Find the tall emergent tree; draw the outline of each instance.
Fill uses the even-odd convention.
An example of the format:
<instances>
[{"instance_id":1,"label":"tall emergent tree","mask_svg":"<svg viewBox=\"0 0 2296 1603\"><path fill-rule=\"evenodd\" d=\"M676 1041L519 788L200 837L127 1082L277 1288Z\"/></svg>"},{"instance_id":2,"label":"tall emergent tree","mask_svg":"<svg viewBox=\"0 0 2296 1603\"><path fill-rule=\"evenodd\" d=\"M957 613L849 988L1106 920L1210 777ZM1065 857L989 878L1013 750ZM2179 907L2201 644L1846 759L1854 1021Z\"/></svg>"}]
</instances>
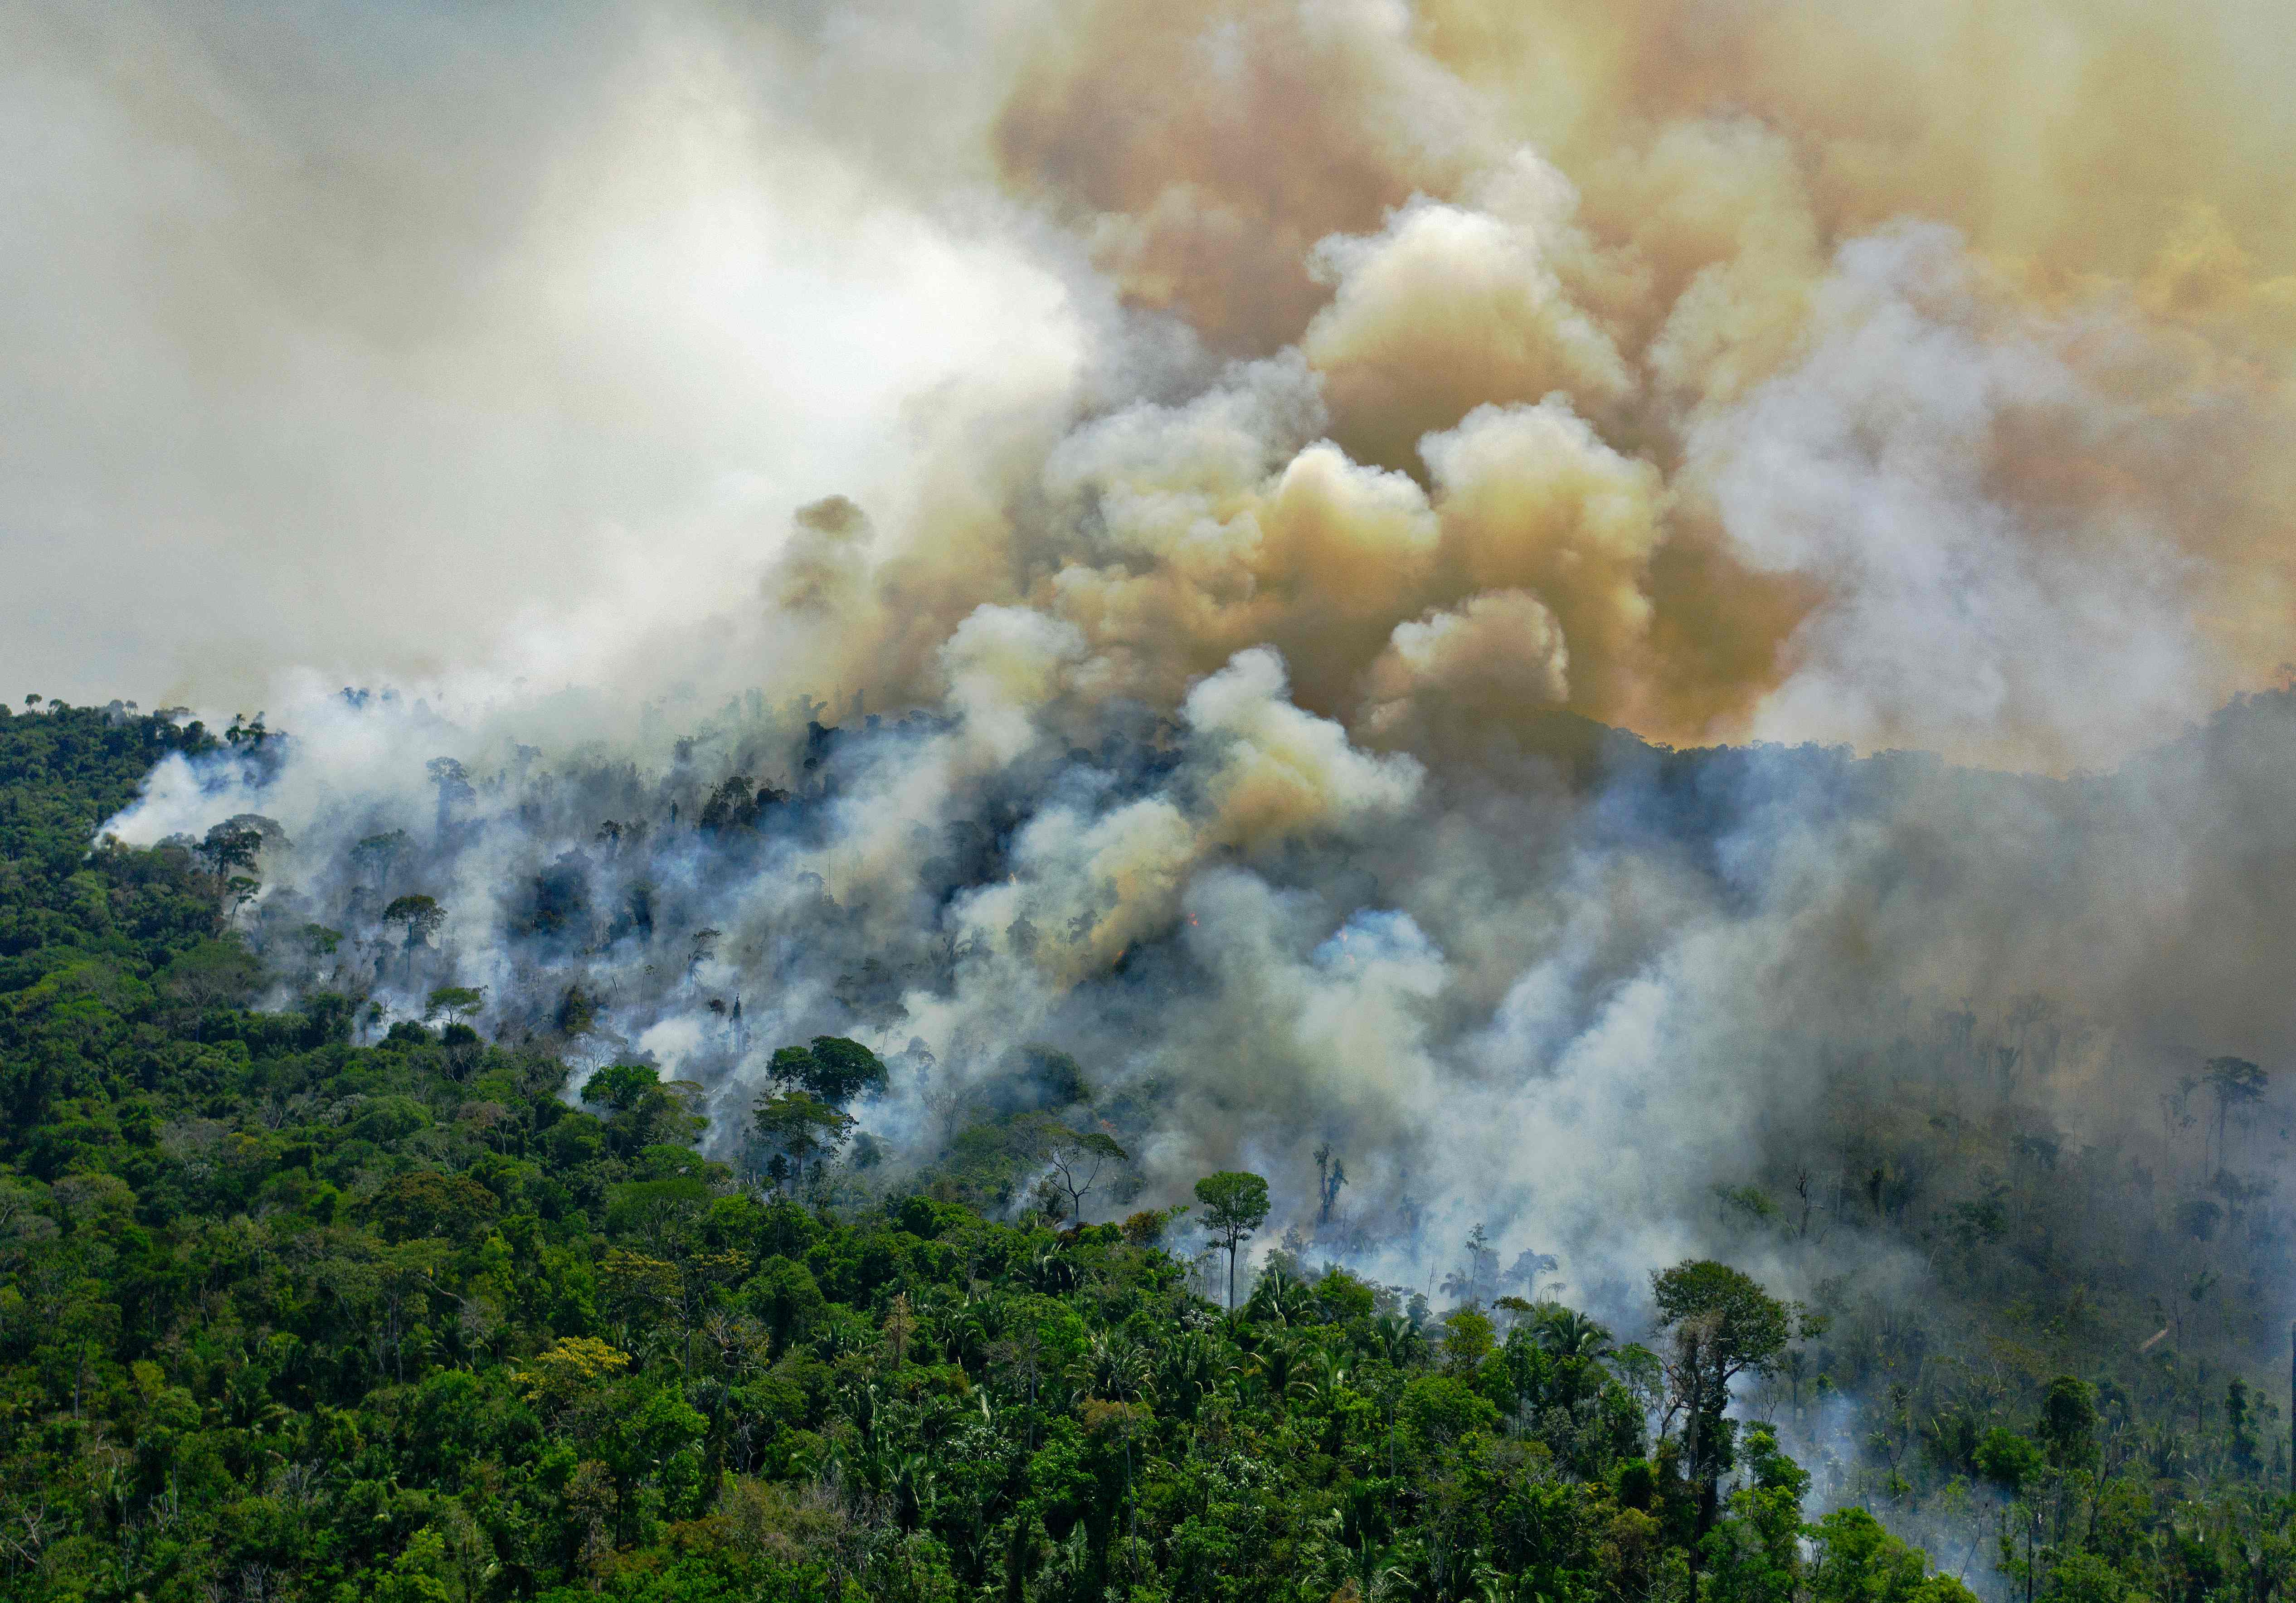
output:
<instances>
[{"instance_id":1,"label":"tall emergent tree","mask_svg":"<svg viewBox=\"0 0 2296 1603\"><path fill-rule=\"evenodd\" d=\"M1197 1181L1193 1192L1205 1211L1205 1222L1228 1255L1227 1305L1232 1312L1235 1304L1235 1272L1239 1246L1264 1223L1271 1206L1266 1178L1249 1172L1219 1172Z\"/></svg>"},{"instance_id":2,"label":"tall emergent tree","mask_svg":"<svg viewBox=\"0 0 2296 1603\"><path fill-rule=\"evenodd\" d=\"M382 920L385 924L403 924L405 928L404 949L406 976L411 978L412 954L442 927L446 917L445 912L432 896L425 895L407 895L395 899L383 910Z\"/></svg>"},{"instance_id":3,"label":"tall emergent tree","mask_svg":"<svg viewBox=\"0 0 2296 1603\"><path fill-rule=\"evenodd\" d=\"M1729 1431L1725 1420L1733 1380L1742 1374L1768 1375L1780 1362L1791 1340L1817 1334L1823 1322L1805 1310L1779 1302L1743 1272L1712 1260L1690 1260L1652 1274L1653 1297L1660 1312L1660 1326L1673 1336L1673 1349L1664 1362L1672 1394L1669 1413L1679 1412L1684 1419L1684 1468L1696 1490L1698 1530L1702 1537L1717 1517L1718 1476L1729 1467Z\"/></svg>"}]
</instances>

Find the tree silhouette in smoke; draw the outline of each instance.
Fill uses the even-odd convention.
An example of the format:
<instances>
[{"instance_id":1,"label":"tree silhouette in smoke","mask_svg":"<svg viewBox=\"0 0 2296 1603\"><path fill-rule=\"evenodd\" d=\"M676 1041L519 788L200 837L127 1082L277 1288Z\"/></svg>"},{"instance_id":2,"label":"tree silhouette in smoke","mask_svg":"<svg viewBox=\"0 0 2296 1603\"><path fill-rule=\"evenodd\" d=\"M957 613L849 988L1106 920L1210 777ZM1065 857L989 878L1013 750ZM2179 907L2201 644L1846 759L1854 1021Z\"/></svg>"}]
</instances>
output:
<instances>
[{"instance_id":1,"label":"tree silhouette in smoke","mask_svg":"<svg viewBox=\"0 0 2296 1603\"><path fill-rule=\"evenodd\" d=\"M395 898L383 911L382 920L386 925L398 924L404 927L403 950L406 977L410 979L413 953L420 947L423 947L446 921L446 913L435 899L428 895L412 894Z\"/></svg>"}]
</instances>

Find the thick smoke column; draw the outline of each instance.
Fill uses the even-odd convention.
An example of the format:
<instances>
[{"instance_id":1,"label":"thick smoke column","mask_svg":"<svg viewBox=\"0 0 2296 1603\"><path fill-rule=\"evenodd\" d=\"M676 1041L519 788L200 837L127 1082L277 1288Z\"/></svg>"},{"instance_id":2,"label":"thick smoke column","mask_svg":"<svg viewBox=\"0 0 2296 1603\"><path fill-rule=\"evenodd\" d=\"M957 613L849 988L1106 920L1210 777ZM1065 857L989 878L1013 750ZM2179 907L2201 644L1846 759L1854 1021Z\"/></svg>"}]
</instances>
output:
<instances>
[{"instance_id":1,"label":"thick smoke column","mask_svg":"<svg viewBox=\"0 0 2296 1603\"><path fill-rule=\"evenodd\" d=\"M1831 1133L1829 1099L1884 1075L1970 1081L2002 1043L2050 1067L2025 1089L2035 1118L2113 1140L2171 1066L2215 1051L2271 1059L2291 1023L2258 959L2286 933L2266 888L2296 853L2276 811L2292 747L2278 699L2162 744L2289 658L2289 360L2296 352L2296 233L2274 187L2296 135L2269 94L2288 41L2230 4L2158 26L2096 7L1637 7L1110 3L962 21L885 6L762 25L682 8L659 15L653 71L775 86L778 121L750 129L766 192L816 154L947 249L1058 296L1006 315L1019 351L904 391L895 451L858 454L850 483L800 482L740 561L704 515L687 584L474 642L414 699L352 707L321 678L282 679L268 705L295 741L272 767L163 773L117 830L144 840L252 811L284 826L255 929L283 952L306 921L379 942L391 895L435 895L448 914L439 951L366 945L343 974L403 1013L446 982L487 986L493 1029L549 1033L573 990L601 1006L588 1051L643 1052L707 1084L730 1127L775 1044L835 1029L900 1059L898 1091L867 1116L898 1149L929 1149L950 1100L999 1083L1018 1043L1057 1044L1125 1103L1153 1200L1218 1165L1262 1166L1302 1223L1319 1143L1348 1154L1352 1251L1406 1273L1480 1218L1515 1248L1565 1249L1590 1296L1624 1300L1640 1268L1702 1240L1715 1186L1771 1174ZM1969 767L1804 747L1691 757L1601 730L1681 745L1743 739L1931 749ZM539 665L595 688L545 699L516 682Z\"/></svg>"}]
</instances>

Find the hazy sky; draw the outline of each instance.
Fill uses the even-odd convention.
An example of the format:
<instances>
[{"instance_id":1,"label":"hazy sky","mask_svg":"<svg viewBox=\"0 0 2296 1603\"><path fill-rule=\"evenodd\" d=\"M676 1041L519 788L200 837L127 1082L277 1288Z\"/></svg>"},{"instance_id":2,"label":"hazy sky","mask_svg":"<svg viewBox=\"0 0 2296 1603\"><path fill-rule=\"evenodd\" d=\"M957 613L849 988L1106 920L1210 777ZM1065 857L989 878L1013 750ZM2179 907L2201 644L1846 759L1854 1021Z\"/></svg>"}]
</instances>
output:
<instances>
[{"instance_id":1,"label":"hazy sky","mask_svg":"<svg viewBox=\"0 0 2296 1603\"><path fill-rule=\"evenodd\" d=\"M784 73L771 52L685 15L597 6L316 6L174 4L0 8L0 679L9 696L247 699L282 667L412 676L498 659L543 676L598 671L578 636L636 626L749 584L797 503L835 491L864 491L898 463L901 404L938 383L1072 359L1063 286L985 230L935 222L779 114Z\"/></svg>"},{"instance_id":2,"label":"hazy sky","mask_svg":"<svg viewBox=\"0 0 2296 1603\"><path fill-rule=\"evenodd\" d=\"M943 646L976 606L1024 604L1078 631L1126 692L1169 706L1240 649L1278 648L1304 707L1393 737L1445 709L1565 707L1666 740L1821 739L2065 769L2157 739L2296 656L2290 366L2296 355L2295 125L2279 91L2294 50L2276 7L2216 0L2164 17L2119 0L1957 0L1942 6L1641 0L1606 9L1478 0L1126 0L750 6L51 4L0 10L0 681L5 692L261 705L290 675L512 692L707 679L927 702L947 690ZM836 493L866 519L789 543L796 508Z\"/></svg>"}]
</instances>

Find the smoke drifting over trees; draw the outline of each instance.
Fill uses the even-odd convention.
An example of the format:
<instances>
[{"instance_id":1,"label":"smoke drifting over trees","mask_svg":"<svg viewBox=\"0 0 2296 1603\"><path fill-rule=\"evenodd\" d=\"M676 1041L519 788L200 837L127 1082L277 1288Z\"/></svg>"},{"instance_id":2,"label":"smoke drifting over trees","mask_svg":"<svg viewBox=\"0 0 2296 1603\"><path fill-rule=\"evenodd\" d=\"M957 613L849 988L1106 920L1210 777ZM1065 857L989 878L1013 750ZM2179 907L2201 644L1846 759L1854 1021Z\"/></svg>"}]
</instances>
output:
<instances>
[{"instance_id":1,"label":"smoke drifting over trees","mask_svg":"<svg viewBox=\"0 0 2296 1603\"><path fill-rule=\"evenodd\" d=\"M2277 1094L2177 1091L2213 1059L2285 1063L2292 711L2277 684L2291 609L2288 372L2296 337L2285 29L2229 3L2155 22L2106 6L1775 7L1180 4L1110 3L971 16L901 5L500 17L345 41L340 97L248 68L222 18L20 20L35 112L102 135L28 179L45 217L94 192L108 229L245 215L152 258L201 293L199 329L172 303L116 323L124 397L86 396L7 462L24 528L47 541L85 519L58 487L75 474L102 517L176 550L147 457L86 425L208 397L218 486L184 478L182 514L238 574L231 661L185 650L184 693L259 694L278 735L166 765L112 830L135 841L268 818L244 928L267 961L411 1020L442 987L480 991L472 1025L698 1084L726 1154L791 1043L855 1039L890 1066L885 1095L852 1103L855 1159L942 1167L982 1109L1082 1116L1013 1056L1034 1043L1071 1056L1150 1207L1221 1169L1272 1177L1267 1230L1414 1281L1481 1222L1504 1261L1546 1251L1598 1310L1638 1305L1649 1269L1723 1247L1793 1296L1847 1273L1883 1292L1967 1274L2001 1165L2050 1165L2088 1197L2084 1261L2159 1265L2190 1239L2246 1275L2288 1220L2251 1179L2282 1146ZM134 289L17 260L16 321L105 326ZM2222 1339L2251 1342L2287 1309L2277 1272L2210 1306ZM138 43L164 35L161 94L116 76ZM1311 1154L1327 1143L1346 1168L1332 1207ZM500 85L430 123L474 69ZM134 158L180 149L180 189Z\"/></svg>"},{"instance_id":2,"label":"smoke drifting over trees","mask_svg":"<svg viewBox=\"0 0 2296 1603\"><path fill-rule=\"evenodd\" d=\"M1022 1114L1120 1142L1129 1206L1181 1203L1201 1174L1242 1167L1274 1178L1270 1231L1396 1279L1421 1280L1486 1223L1494 1264L1558 1250L1576 1298L1631 1310L1643 1271L1693 1252L1730 1249L1800 1293L1842 1275L1886 1296L1965 1272L1954 1243L1998 1237L1988 1189L2023 1166L2053 1167L2096 1271L2166 1286L2183 1261L2171 1241L2216 1239L2245 1264L2281 1237L2284 1206L2251 1186L2285 1151L2282 1104L2246 1073L2284 1059L2287 1022L2275 961L2292 932L2276 885L2296 847L2272 801L2296 775L2296 707L2271 693L2104 777L2049 780L1812 748L1670 752L1557 718L1531 747L1442 768L1365 750L1284 699L1275 658L1257 652L1199 684L1171 719L1128 706L1062 719L989 699L840 728L726 708L654 761L602 756L496 769L468 732L412 712L314 705L285 749L169 763L115 830L145 839L255 811L283 827L245 930L278 970L372 998L373 1024L425 1016L450 986L489 1035L556 1043L579 1064L646 1059L703 1089L720 1153L737 1159L753 1104L783 1081L843 1104L885 1174L954 1175L976 1122ZM463 740L472 793L441 816L414 752ZM697 822L730 770L784 779L741 824ZM2225 1304L2241 1343L2261 1341L2284 1293L2276 1271ZM839 1067L816 1037L872 1046L890 1072ZM381 896L373 841L407 825ZM1347 1190L1327 1207L1318 1155L1343 1160ZM343 936L329 954L307 945L314 928Z\"/></svg>"}]
</instances>

